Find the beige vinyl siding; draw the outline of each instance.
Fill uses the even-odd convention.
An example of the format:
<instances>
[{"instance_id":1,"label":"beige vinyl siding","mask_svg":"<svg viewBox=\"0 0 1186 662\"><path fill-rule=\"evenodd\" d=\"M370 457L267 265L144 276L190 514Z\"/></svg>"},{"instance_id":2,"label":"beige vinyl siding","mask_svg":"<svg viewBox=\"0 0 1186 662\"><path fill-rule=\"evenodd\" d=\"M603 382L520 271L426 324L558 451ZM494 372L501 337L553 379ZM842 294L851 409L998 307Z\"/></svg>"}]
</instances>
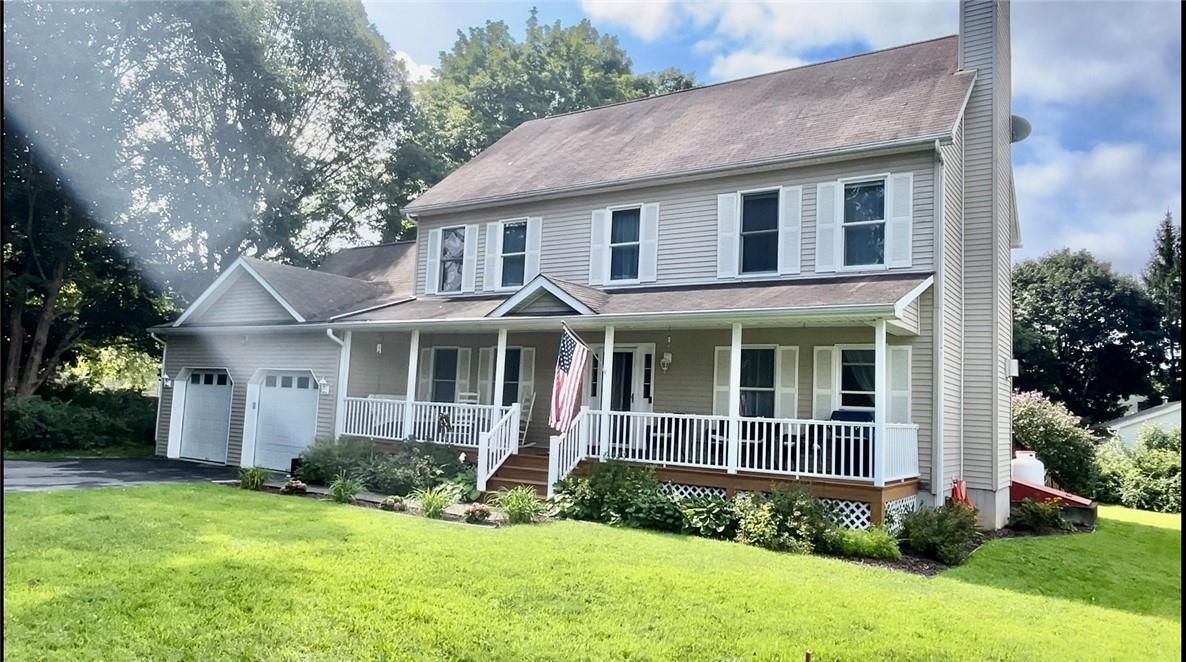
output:
<instances>
[{"instance_id":1,"label":"beige vinyl siding","mask_svg":"<svg viewBox=\"0 0 1186 662\"><path fill-rule=\"evenodd\" d=\"M387 332L383 333L371 333L353 332L352 339L347 395L353 397L365 397L369 395L406 395L408 352L410 341L410 333Z\"/></svg>"},{"instance_id":2,"label":"beige vinyl siding","mask_svg":"<svg viewBox=\"0 0 1186 662\"><path fill-rule=\"evenodd\" d=\"M1009 384L1005 371L1011 338L1008 307L1009 287L1008 220L1002 218L1002 202L1008 195L1008 189L1000 189L1002 180L1007 183L1009 162L1008 99L1008 43L1001 41L997 23L1009 20L1007 3L984 2L962 4L963 66L978 71L966 113L964 192L965 239L964 244L965 285L964 404L964 469L969 488L995 490L1008 484Z\"/></svg>"},{"instance_id":3,"label":"beige vinyl siding","mask_svg":"<svg viewBox=\"0 0 1186 662\"><path fill-rule=\"evenodd\" d=\"M897 325L915 334L920 332L921 305L918 298L905 306L899 319Z\"/></svg>"},{"instance_id":4,"label":"beige vinyl siding","mask_svg":"<svg viewBox=\"0 0 1186 662\"><path fill-rule=\"evenodd\" d=\"M241 269L229 277L186 321L185 325L205 325L290 322L295 320L276 299L248 273Z\"/></svg>"},{"instance_id":5,"label":"beige vinyl siding","mask_svg":"<svg viewBox=\"0 0 1186 662\"><path fill-rule=\"evenodd\" d=\"M1011 167L1011 68L1010 3L1001 1L998 6L998 24L994 89L995 93L994 169L995 203L995 269L996 287L994 297L996 354L994 384L996 389L995 468L994 485L999 489L1008 487L1011 482L1011 401L1012 383L1008 368L1012 353L1011 242L1012 189Z\"/></svg>"},{"instance_id":6,"label":"beige vinyl siding","mask_svg":"<svg viewBox=\"0 0 1186 662\"><path fill-rule=\"evenodd\" d=\"M963 358L964 275L963 202L964 179L963 168L963 124L957 125L954 142L941 148L943 160L943 226L941 274L936 286L942 288L942 305L940 310L943 364L941 370L943 385L942 421L944 432L943 461L944 491L948 490L952 479L960 476L960 451L964 403L963 388L964 363Z\"/></svg>"},{"instance_id":7,"label":"beige vinyl siding","mask_svg":"<svg viewBox=\"0 0 1186 662\"><path fill-rule=\"evenodd\" d=\"M233 465L240 463L247 385L257 369L312 370L317 379L324 378L329 382L330 393L320 395L317 418L317 436L333 435L339 346L321 333L275 333L249 335L245 344L240 334L179 335L167 337L166 374L175 379L183 368L226 368L233 382L230 429L227 463ZM173 388L164 388L161 393L159 422L156 437L156 453L163 456L167 450Z\"/></svg>"},{"instance_id":8,"label":"beige vinyl siding","mask_svg":"<svg viewBox=\"0 0 1186 662\"><path fill-rule=\"evenodd\" d=\"M717 277L717 194L780 186L803 186L803 206L801 248L801 274L784 278L813 278L815 262L815 184L844 177L913 171L913 259L911 268L894 271L929 271L933 266L933 221L934 175L931 149L913 153L680 183L613 193L604 193L481 210L424 216L419 219L419 251L416 282L417 294L423 294L427 259L427 236L430 229L469 224L479 224L477 288L484 289L485 223L501 219L530 216L542 216L541 273L578 283L589 283L591 211L611 206L642 203L658 203L659 209L657 281L648 286L722 282Z\"/></svg>"},{"instance_id":9,"label":"beige vinyl siding","mask_svg":"<svg viewBox=\"0 0 1186 662\"><path fill-rule=\"evenodd\" d=\"M573 308L550 293L543 293L532 300L520 306L513 314L523 316L568 315L574 314Z\"/></svg>"}]
</instances>

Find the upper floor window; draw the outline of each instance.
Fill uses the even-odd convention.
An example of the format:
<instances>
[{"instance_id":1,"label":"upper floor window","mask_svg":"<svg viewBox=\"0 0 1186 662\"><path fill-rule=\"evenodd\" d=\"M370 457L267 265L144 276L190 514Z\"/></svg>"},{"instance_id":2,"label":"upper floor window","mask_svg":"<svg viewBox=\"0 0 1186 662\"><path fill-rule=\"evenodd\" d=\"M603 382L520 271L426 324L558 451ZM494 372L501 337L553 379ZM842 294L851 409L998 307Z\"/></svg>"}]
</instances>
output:
<instances>
[{"instance_id":1,"label":"upper floor window","mask_svg":"<svg viewBox=\"0 0 1186 662\"><path fill-rule=\"evenodd\" d=\"M774 272L778 270L779 232L779 190L741 194L740 248L740 273L753 273Z\"/></svg>"},{"instance_id":2,"label":"upper floor window","mask_svg":"<svg viewBox=\"0 0 1186 662\"><path fill-rule=\"evenodd\" d=\"M440 272L439 292L460 292L462 288L465 240L465 226L442 229L441 239Z\"/></svg>"},{"instance_id":3,"label":"upper floor window","mask_svg":"<svg viewBox=\"0 0 1186 662\"><path fill-rule=\"evenodd\" d=\"M611 215L610 240L610 281L637 280L639 276L640 232L641 208L635 208L612 210Z\"/></svg>"},{"instance_id":4,"label":"upper floor window","mask_svg":"<svg viewBox=\"0 0 1186 662\"><path fill-rule=\"evenodd\" d=\"M883 179L869 181L848 183L844 185L843 198L843 265L847 267L860 266L876 266L885 264L886 212L886 185Z\"/></svg>"},{"instance_id":5,"label":"upper floor window","mask_svg":"<svg viewBox=\"0 0 1186 662\"><path fill-rule=\"evenodd\" d=\"M518 287L524 285L527 250L527 220L502 224L501 258L502 262L500 287Z\"/></svg>"}]
</instances>

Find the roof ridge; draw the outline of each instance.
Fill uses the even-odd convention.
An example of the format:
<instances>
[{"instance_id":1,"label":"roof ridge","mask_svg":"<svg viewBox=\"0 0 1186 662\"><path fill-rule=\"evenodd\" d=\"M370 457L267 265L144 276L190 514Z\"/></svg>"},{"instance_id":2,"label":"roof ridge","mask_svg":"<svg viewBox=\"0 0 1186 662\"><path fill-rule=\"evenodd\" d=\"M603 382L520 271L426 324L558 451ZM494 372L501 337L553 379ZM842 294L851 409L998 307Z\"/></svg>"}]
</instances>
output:
<instances>
[{"instance_id":1,"label":"roof ridge","mask_svg":"<svg viewBox=\"0 0 1186 662\"><path fill-rule=\"evenodd\" d=\"M712 83L704 85L621 101L603 105L530 119L520 124L516 128L537 122L624 105L663 98L675 95L738 83L773 75L820 66L920 45L932 42L955 38L958 39L958 34L947 35L855 54L829 60L804 64L734 79ZM961 69L957 69L955 73L960 73Z\"/></svg>"},{"instance_id":2,"label":"roof ridge","mask_svg":"<svg viewBox=\"0 0 1186 662\"><path fill-rule=\"evenodd\" d=\"M345 276L339 274L301 267L244 255L242 258L253 262L265 264L274 267L278 267L306 274L312 274L318 277L329 277L359 283L370 285L382 285L387 281L375 281Z\"/></svg>"},{"instance_id":3,"label":"roof ridge","mask_svg":"<svg viewBox=\"0 0 1186 662\"><path fill-rule=\"evenodd\" d=\"M389 246L407 244L414 244L417 239L403 239L394 241L358 246L354 246L342 248L329 255L331 255L351 250L356 250Z\"/></svg>"}]
</instances>

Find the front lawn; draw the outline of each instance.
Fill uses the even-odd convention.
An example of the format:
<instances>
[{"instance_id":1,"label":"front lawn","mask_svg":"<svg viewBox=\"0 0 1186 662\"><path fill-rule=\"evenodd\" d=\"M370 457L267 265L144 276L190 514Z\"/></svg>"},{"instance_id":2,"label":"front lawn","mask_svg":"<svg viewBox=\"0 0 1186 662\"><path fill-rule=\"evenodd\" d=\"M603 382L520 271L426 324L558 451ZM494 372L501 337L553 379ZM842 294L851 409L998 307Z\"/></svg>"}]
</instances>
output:
<instances>
[{"instance_id":1,"label":"front lawn","mask_svg":"<svg viewBox=\"0 0 1186 662\"><path fill-rule=\"evenodd\" d=\"M179 485L5 495L5 657L111 659L557 659L801 659L808 648L819 659L922 658L1124 659L1179 656L1180 531L1176 519L1105 508L1096 534L996 541L977 551L967 565L931 579L829 559L779 554L737 544L573 522L494 530L210 485Z\"/></svg>"}]
</instances>

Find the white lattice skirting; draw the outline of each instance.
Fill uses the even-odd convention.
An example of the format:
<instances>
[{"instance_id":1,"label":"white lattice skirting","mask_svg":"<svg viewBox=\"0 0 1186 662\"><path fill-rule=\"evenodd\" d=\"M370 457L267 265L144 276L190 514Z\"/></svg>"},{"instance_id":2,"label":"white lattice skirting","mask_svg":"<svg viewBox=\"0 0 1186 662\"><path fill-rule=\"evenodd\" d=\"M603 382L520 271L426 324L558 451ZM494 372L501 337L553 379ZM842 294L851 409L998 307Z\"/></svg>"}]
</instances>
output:
<instances>
[{"instance_id":1,"label":"white lattice skirting","mask_svg":"<svg viewBox=\"0 0 1186 662\"><path fill-rule=\"evenodd\" d=\"M711 497L724 498L726 493L724 488L682 484L670 482L664 482L661 486L664 492L678 499Z\"/></svg>"},{"instance_id":2,"label":"white lattice skirting","mask_svg":"<svg viewBox=\"0 0 1186 662\"><path fill-rule=\"evenodd\" d=\"M885 517L887 526L891 532L897 533L902 517L918 508L918 499L916 494L887 502L885 508Z\"/></svg>"},{"instance_id":3,"label":"white lattice skirting","mask_svg":"<svg viewBox=\"0 0 1186 662\"><path fill-rule=\"evenodd\" d=\"M857 501L834 499L820 499L821 502L831 507L836 523L844 527L854 529L868 529L871 523L871 508L869 503Z\"/></svg>"}]
</instances>

